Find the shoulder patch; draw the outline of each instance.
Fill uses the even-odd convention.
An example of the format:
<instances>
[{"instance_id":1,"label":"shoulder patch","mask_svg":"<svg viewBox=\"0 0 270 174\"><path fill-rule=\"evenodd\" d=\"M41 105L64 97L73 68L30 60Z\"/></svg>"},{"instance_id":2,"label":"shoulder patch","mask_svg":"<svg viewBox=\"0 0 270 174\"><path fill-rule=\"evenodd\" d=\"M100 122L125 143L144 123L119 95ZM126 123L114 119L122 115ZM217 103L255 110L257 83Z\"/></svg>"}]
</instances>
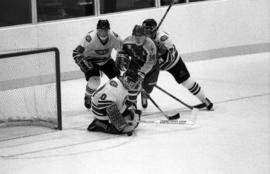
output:
<instances>
[{"instance_id":1,"label":"shoulder patch","mask_svg":"<svg viewBox=\"0 0 270 174\"><path fill-rule=\"evenodd\" d=\"M161 36L160 40L163 42L167 40L168 38L168 36L164 35L162 36Z\"/></svg>"},{"instance_id":2,"label":"shoulder patch","mask_svg":"<svg viewBox=\"0 0 270 174\"><path fill-rule=\"evenodd\" d=\"M112 32L116 38L119 36L117 33L113 32Z\"/></svg>"},{"instance_id":3,"label":"shoulder patch","mask_svg":"<svg viewBox=\"0 0 270 174\"><path fill-rule=\"evenodd\" d=\"M111 86L116 87L118 86L118 83L116 81L112 80L111 79L110 84Z\"/></svg>"},{"instance_id":4,"label":"shoulder patch","mask_svg":"<svg viewBox=\"0 0 270 174\"><path fill-rule=\"evenodd\" d=\"M92 40L91 36L89 35L88 34L85 38L86 41L89 42Z\"/></svg>"}]
</instances>

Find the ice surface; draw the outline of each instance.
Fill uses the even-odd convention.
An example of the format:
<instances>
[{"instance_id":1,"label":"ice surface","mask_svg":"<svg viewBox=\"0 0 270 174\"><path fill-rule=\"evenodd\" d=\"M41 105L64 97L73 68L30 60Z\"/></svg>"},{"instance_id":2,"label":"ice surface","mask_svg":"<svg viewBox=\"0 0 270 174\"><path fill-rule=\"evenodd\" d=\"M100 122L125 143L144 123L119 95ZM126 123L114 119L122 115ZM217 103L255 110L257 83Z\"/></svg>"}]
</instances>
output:
<instances>
[{"instance_id":1,"label":"ice surface","mask_svg":"<svg viewBox=\"0 0 270 174\"><path fill-rule=\"evenodd\" d=\"M9 127L0 129L0 174L7 174L101 174L105 173L116 174L237 174L270 174L270 168L270 69L270 53L265 53L230 57L187 63L188 68L192 76L203 88L206 94L215 103L215 111L210 112L204 111L199 112L196 126L170 125L140 124L132 137L111 135L100 133L90 133L85 130L92 118L90 113L84 109L83 100L85 85L85 79L62 82L63 126L63 131L55 131L50 129L37 127ZM159 79L158 85L162 87L184 101L190 104L197 104L199 101L180 85L179 86L168 73L162 72ZM191 112L168 96L155 89L152 96L166 113L174 113L178 110L183 118L188 118ZM141 119L163 119L156 108L150 103L148 108L143 111L145 116ZM105 77L102 82L106 82Z\"/></svg>"}]
</instances>

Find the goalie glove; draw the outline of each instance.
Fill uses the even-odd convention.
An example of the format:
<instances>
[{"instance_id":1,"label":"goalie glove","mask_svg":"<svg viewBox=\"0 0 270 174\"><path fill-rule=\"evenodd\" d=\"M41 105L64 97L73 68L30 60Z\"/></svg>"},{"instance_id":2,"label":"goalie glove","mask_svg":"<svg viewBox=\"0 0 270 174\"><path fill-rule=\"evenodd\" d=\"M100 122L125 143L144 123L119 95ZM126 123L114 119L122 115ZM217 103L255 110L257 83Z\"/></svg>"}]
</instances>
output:
<instances>
[{"instance_id":1,"label":"goalie glove","mask_svg":"<svg viewBox=\"0 0 270 174\"><path fill-rule=\"evenodd\" d=\"M78 58L74 58L76 63L84 73L85 73L93 69L94 68L93 64L89 61L85 60L84 57L76 57Z\"/></svg>"},{"instance_id":2,"label":"goalie glove","mask_svg":"<svg viewBox=\"0 0 270 174\"><path fill-rule=\"evenodd\" d=\"M116 60L116 66L119 70L124 71L126 70L129 65L130 61L127 54L121 51L117 53Z\"/></svg>"},{"instance_id":3,"label":"goalie glove","mask_svg":"<svg viewBox=\"0 0 270 174\"><path fill-rule=\"evenodd\" d=\"M142 113L141 111L134 108L128 108L123 114L123 115L125 119L128 124L128 126L123 129L123 132L128 132L132 131L136 128L138 127L140 119Z\"/></svg>"}]
</instances>

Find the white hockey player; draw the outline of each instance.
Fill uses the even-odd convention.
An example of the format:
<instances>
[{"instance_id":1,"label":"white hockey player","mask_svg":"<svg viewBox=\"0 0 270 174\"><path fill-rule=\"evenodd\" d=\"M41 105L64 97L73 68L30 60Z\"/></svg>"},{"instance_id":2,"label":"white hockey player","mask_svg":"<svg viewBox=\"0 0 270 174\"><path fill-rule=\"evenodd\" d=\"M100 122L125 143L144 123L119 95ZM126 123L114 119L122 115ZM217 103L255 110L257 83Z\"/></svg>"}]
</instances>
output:
<instances>
[{"instance_id":1,"label":"white hockey player","mask_svg":"<svg viewBox=\"0 0 270 174\"><path fill-rule=\"evenodd\" d=\"M88 127L88 131L98 131L113 134L121 134L126 133L130 136L134 130L138 126L140 118L141 111L136 109L133 104L133 103L128 100L129 90L139 90L141 81L138 78L136 79L124 73L124 75L119 77L115 77L106 83L101 87L93 94L92 103L92 112L94 116L94 120L92 122Z\"/></svg>"},{"instance_id":2,"label":"white hockey player","mask_svg":"<svg viewBox=\"0 0 270 174\"><path fill-rule=\"evenodd\" d=\"M93 30L87 33L87 34L81 42L76 48L73 52L73 57L76 63L80 68L83 73L84 71L85 77L87 82L85 95L84 99L86 108L90 109L91 105L91 97L100 84L100 71L104 72L108 77L110 79L120 75L120 72L118 68L116 68L114 60L111 57L112 50L115 49L117 50L121 48L122 41L118 34L114 33L115 32L110 31L110 24L108 20L104 20L100 19L97 24L97 30Z\"/></svg>"},{"instance_id":3,"label":"white hockey player","mask_svg":"<svg viewBox=\"0 0 270 174\"><path fill-rule=\"evenodd\" d=\"M190 77L190 74L186 66L178 52L175 46L171 40L168 34L162 31L154 31L155 27L157 26L157 22L153 19L145 19L142 24L144 28L147 35L157 44L158 50L158 54L157 54L160 67L161 70L168 71L174 77L177 82L177 83L181 84L186 88L202 102L202 103L196 106L198 108L206 108L207 110L211 110L213 106L213 104L205 95L200 85Z\"/></svg>"}]
</instances>

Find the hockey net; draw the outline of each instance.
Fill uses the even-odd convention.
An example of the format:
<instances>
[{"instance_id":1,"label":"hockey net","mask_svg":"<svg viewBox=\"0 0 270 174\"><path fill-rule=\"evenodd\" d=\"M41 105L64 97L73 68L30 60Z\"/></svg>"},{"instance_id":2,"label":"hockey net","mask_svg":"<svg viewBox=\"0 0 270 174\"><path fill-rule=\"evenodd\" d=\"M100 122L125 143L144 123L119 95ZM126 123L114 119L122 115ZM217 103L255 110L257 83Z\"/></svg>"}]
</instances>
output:
<instances>
[{"instance_id":1,"label":"hockey net","mask_svg":"<svg viewBox=\"0 0 270 174\"><path fill-rule=\"evenodd\" d=\"M61 108L61 98L60 75L60 65L59 50L56 48L46 48L44 49L32 49L0 52L0 127L12 126L31 125L45 126L61 130L62 129Z\"/></svg>"}]
</instances>

